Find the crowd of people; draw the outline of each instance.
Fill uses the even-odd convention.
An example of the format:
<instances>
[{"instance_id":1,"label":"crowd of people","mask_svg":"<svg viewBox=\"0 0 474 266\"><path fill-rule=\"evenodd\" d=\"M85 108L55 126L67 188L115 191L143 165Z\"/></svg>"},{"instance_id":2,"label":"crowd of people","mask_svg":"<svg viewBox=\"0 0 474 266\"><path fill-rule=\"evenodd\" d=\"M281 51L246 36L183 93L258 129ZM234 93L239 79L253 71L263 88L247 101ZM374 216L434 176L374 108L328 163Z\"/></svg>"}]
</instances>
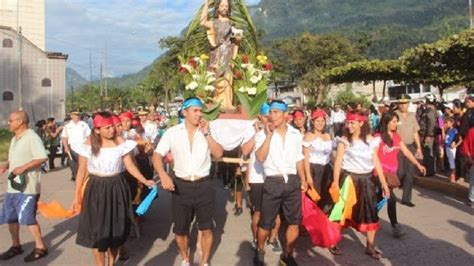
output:
<instances>
[{"instance_id":1,"label":"crowd of people","mask_svg":"<svg viewBox=\"0 0 474 266\"><path fill-rule=\"evenodd\" d=\"M22 111L12 112L9 117L10 130L15 134L11 144L8 161L0 166L0 173L9 172L8 187L0 217L0 223L8 223L12 239L12 247L0 255L0 259L6 260L23 253L18 233L19 225L28 226L35 239L36 247L24 261L34 261L47 255L48 251L42 240L41 231L36 219L37 203L39 199L41 171L55 169L54 159L58 150L62 150L61 165L67 160L76 186L72 210L80 214L76 243L92 250L97 265L113 265L119 259L125 260L129 257L125 245L130 235L139 235L141 219L133 212L159 180L161 188L171 193L173 230L183 266L191 265L189 251L190 227L195 222L198 229L198 249L201 255L200 265L208 265L213 241L214 213L216 198L214 176L222 178L225 188L231 187L235 203L234 215L239 216L243 212L242 199L247 194L249 198L251 215L250 222L252 243L255 250L254 265L264 265L266 249L281 253L281 265L298 265L292 253L296 242L302 233L302 191L315 190L320 197L315 204L331 219L339 193L348 179L353 184L356 201L351 205L349 215L341 230L349 226L367 235L365 253L372 259L379 260L382 254L375 246L376 233L380 228L377 205L383 198L388 202L387 209L394 237L398 238L406 234L397 218L395 189L402 188L401 204L413 208L412 194L413 178L419 175L432 176L437 173L446 173L451 183L473 176L474 140L474 95L469 95L464 102L455 99L452 103L437 102L434 96L428 95L423 103L412 103L409 95L400 95L396 102L366 109L360 104L337 105L333 107L297 108L290 111L286 102L275 100L264 104L252 125L243 131L240 144L232 151L225 151L222 144L217 141L209 121L203 119L203 104L199 98L188 98L182 104L179 122L175 125L167 125L169 118L144 111L115 114L108 112L98 112L83 120L80 112L71 112L69 121L59 127L53 118L36 123L36 135L28 127L28 115ZM342 255L343 251L336 243L328 248L333 255ZM474 200L474 188L471 181L468 203L471 207ZM226 156L234 157L235 161L224 163L215 161ZM284 247L279 240L279 230L284 230Z\"/></svg>"}]
</instances>

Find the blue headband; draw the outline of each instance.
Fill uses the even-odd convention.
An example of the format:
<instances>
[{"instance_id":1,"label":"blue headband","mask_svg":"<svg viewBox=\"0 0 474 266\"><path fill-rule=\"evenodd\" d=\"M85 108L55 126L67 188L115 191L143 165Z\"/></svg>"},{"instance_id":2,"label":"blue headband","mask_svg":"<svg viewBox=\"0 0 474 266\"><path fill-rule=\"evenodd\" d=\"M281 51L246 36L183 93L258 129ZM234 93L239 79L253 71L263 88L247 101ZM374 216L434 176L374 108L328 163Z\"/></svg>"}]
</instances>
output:
<instances>
[{"instance_id":1,"label":"blue headband","mask_svg":"<svg viewBox=\"0 0 474 266\"><path fill-rule=\"evenodd\" d=\"M260 115L266 116L269 115L270 107L271 106L267 103L263 103L261 107L260 108Z\"/></svg>"},{"instance_id":2,"label":"blue headband","mask_svg":"<svg viewBox=\"0 0 474 266\"><path fill-rule=\"evenodd\" d=\"M270 108L268 109L272 110L270 109L275 109L279 110L283 112L287 112L288 110L288 105L286 103L280 102L275 102L277 101L270 103Z\"/></svg>"},{"instance_id":3,"label":"blue headband","mask_svg":"<svg viewBox=\"0 0 474 266\"><path fill-rule=\"evenodd\" d=\"M183 111L184 110L194 106L202 108L203 107L203 103L197 98L190 98L186 100L185 100L182 106Z\"/></svg>"}]
</instances>

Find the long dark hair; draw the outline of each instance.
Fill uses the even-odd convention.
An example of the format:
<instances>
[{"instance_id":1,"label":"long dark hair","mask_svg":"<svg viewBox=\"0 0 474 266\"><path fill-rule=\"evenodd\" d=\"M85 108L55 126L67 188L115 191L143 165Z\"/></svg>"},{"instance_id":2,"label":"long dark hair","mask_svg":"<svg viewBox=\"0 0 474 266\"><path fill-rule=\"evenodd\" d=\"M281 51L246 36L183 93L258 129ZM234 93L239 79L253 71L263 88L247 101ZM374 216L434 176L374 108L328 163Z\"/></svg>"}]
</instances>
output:
<instances>
[{"instance_id":1,"label":"long dark hair","mask_svg":"<svg viewBox=\"0 0 474 266\"><path fill-rule=\"evenodd\" d=\"M389 111L384 114L377 130L379 134L380 134L383 141L387 146L392 147L393 145L393 140L390 136L388 130L388 124L394 119L392 118L396 117L398 121L399 118L398 115L394 112L393 111Z\"/></svg>"},{"instance_id":2,"label":"long dark hair","mask_svg":"<svg viewBox=\"0 0 474 266\"><path fill-rule=\"evenodd\" d=\"M219 11L218 10L220 5L223 0L216 0L214 10L214 18L217 19L219 14ZM231 0L226 1L228 2L228 12L227 14L229 18L231 15L232 9Z\"/></svg>"},{"instance_id":3,"label":"long dark hair","mask_svg":"<svg viewBox=\"0 0 474 266\"><path fill-rule=\"evenodd\" d=\"M360 131L360 135L359 137L365 144L369 144L367 142L367 136L370 135L370 127L368 121L365 121L361 127ZM350 130L345 130L343 133L344 136L348 139L349 143L353 144L352 143L352 134L348 131ZM358 110L354 110L349 112L350 114L362 116L366 116L367 115L363 112Z\"/></svg>"},{"instance_id":4,"label":"long dark hair","mask_svg":"<svg viewBox=\"0 0 474 266\"><path fill-rule=\"evenodd\" d=\"M102 146L102 140L99 134L96 133L94 128L91 133L90 135L91 149L92 155L96 156L99 155L100 151L100 149ZM107 112L99 112L94 115L95 118L95 115L99 115L105 118L108 118L112 116L111 113Z\"/></svg>"}]
</instances>

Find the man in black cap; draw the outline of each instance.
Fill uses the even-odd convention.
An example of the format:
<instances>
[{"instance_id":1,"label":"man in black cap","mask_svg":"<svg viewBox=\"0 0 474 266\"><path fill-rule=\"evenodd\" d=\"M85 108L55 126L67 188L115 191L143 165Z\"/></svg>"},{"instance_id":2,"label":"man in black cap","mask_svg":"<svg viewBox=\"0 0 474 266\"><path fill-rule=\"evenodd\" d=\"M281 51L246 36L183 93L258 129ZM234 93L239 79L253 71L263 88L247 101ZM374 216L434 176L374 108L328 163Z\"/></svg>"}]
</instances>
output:
<instances>
[{"instance_id":1,"label":"man in black cap","mask_svg":"<svg viewBox=\"0 0 474 266\"><path fill-rule=\"evenodd\" d=\"M423 166L427 167L427 171L426 176L431 176L435 175L435 159L434 142L436 133L437 123L436 98L433 94L428 94L425 99L425 110L422 115L420 121L420 137L423 143Z\"/></svg>"},{"instance_id":2,"label":"man in black cap","mask_svg":"<svg viewBox=\"0 0 474 266\"><path fill-rule=\"evenodd\" d=\"M422 157L422 151L418 132L420 127L414 114L409 112L408 111L410 100L410 96L406 94L401 94L398 98L398 109L396 112L399 118L399 123L397 127L397 130L403 142L412 153L418 158ZM413 177L417 173L414 165L401 153L399 153L399 158L398 175L401 179L403 189L402 204L411 207L415 206L411 201L413 182Z\"/></svg>"}]
</instances>

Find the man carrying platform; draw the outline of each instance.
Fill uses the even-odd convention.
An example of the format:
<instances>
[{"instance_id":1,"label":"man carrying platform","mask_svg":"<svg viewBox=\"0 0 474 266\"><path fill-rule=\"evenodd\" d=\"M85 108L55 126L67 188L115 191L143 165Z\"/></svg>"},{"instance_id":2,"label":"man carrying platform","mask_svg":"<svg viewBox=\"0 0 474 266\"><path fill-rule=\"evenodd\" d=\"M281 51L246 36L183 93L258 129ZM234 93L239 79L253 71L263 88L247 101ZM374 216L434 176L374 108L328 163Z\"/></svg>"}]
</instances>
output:
<instances>
[{"instance_id":1,"label":"man carrying platform","mask_svg":"<svg viewBox=\"0 0 474 266\"><path fill-rule=\"evenodd\" d=\"M263 163L264 171L266 177L264 182L263 189L262 207L258 231L258 245L254 259L254 265L264 265L265 242L269 235L271 230L275 225L275 219L279 211L282 210L282 214L288 224L286 232L285 248L281 258L280 263L284 265L297 265L292 253L297 238L299 233L299 227L302 218L301 213L301 190L305 191L307 187L304 172L302 146L303 136L295 129L286 123L286 118L288 114L288 108L287 104L281 101L273 101L270 105L270 123L265 125L265 130L258 133L256 137L256 156L259 161Z\"/></svg>"},{"instance_id":2,"label":"man carrying platform","mask_svg":"<svg viewBox=\"0 0 474 266\"><path fill-rule=\"evenodd\" d=\"M213 239L212 229L214 225L213 214L215 206L215 191L209 178L211 163L211 155L216 158L222 157L224 148L213 139L209 127L209 122L202 118L202 112L203 104L200 99L193 97L185 100L182 107L182 112L185 118L184 123L172 127L165 132L158 145L153 156L153 164L159 176L164 189L172 192L172 212L176 242L182 259L181 265L185 266L190 265L190 258L188 249L189 243L189 231L190 227L195 215L199 230L202 234L201 244L202 252L201 265L208 265ZM163 159L171 150L174 160L173 178L163 168Z\"/></svg>"}]
</instances>

